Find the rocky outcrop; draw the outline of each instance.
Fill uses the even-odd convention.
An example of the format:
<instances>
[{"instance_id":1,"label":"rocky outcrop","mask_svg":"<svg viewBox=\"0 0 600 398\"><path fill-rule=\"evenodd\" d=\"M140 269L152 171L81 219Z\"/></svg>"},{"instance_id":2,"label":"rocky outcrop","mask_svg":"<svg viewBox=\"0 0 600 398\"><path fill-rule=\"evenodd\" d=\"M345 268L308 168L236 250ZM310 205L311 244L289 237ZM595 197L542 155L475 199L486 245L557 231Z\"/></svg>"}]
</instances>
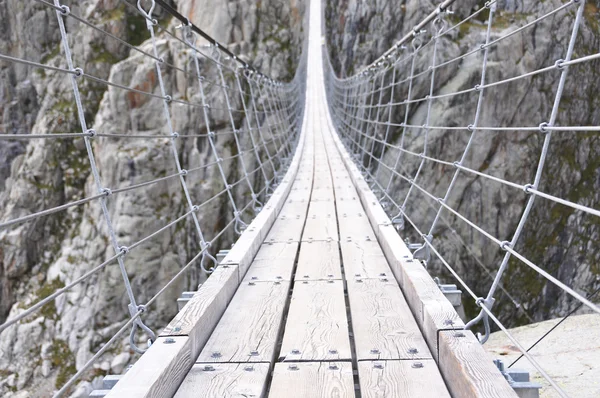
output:
<instances>
[{"instance_id":1,"label":"rocky outcrop","mask_svg":"<svg viewBox=\"0 0 600 398\"><path fill-rule=\"evenodd\" d=\"M596 244L600 228L596 217L538 198L516 249L551 274L584 295L600 286L600 251ZM369 2L347 0L327 3L329 51L338 75L348 76L370 63L419 22L439 2L427 1L394 1L380 0ZM599 164L600 142L596 133L555 132L552 138L540 190L594 208L600 208L600 171ZM564 56L571 32L575 7L571 7L533 27L500 42L490 50L486 81L494 82L551 65ZM513 326L563 315L576 305L573 299L520 261L512 259L503 280L503 287L496 296L495 311L506 325ZM528 197L524 192L462 172L447 204L501 240L511 239ZM480 126L537 126L549 118L559 79L557 70L486 90ZM513 131L477 133L465 166L519 184L532 183L545 136L538 132ZM435 232L434 244L477 295L485 296L504 253L498 246L446 211ZM570 68L557 120L560 125L600 125L599 60ZM560 6L563 2L557 1L499 1L492 31L492 40ZM482 51L436 70L435 89L437 93L449 93L474 87L481 78ZM484 41L488 13L484 12L440 40L437 64L471 50ZM433 101L431 126L466 126L473 123L477 92ZM428 155L451 162L459 161L471 132L433 130L429 132ZM574 57L600 52L599 2L587 1ZM444 197L454 168L427 162L418 184L438 197ZM422 231L427 232L439 205L414 189L407 210ZM456 2L447 22L454 24L473 13L483 1ZM421 125L425 123L427 103L411 104L408 124ZM418 153L423 151L423 134L413 130L406 133L406 148ZM429 93L430 74L414 81L412 98L421 98ZM428 266L432 274L448 282L453 279L441 263L433 259ZM416 64L417 73L431 65L431 44L421 52ZM403 159L404 172L413 177L420 161L407 155ZM397 180L393 185L393 197L405 198L408 185ZM476 310L472 298L464 298L468 316L475 316ZM404 122L404 112L399 106L392 119L396 123ZM385 158L386 164L393 166L397 154L389 151ZM420 239L410 227L404 233L411 242ZM401 130L392 130L393 141L398 144ZM404 100L405 88L397 91L396 101ZM408 77L406 66L399 68L398 76ZM430 24L425 42L432 36Z\"/></svg>"},{"instance_id":2,"label":"rocky outcrop","mask_svg":"<svg viewBox=\"0 0 600 398\"><path fill-rule=\"evenodd\" d=\"M0 396L46 397L85 364L128 318L127 299L118 265L110 264L34 315L0 333ZM0 323L81 276L114 255L98 200L0 231ZM296 0L251 2L247 1L183 0L172 2L182 14L268 75L283 80L292 79L301 51L304 5ZM0 141L0 220L8 220L96 194L96 190L83 140L63 139ZM69 78L59 73L4 62L0 63L0 133L36 134L81 132ZM152 60L92 28L67 17L67 28L75 64L91 75L140 90L160 93ZM166 127L162 101L88 79L79 79L87 125L98 133L165 135ZM9 0L0 4L0 53L60 67L65 65L55 11L41 3ZM131 245L188 210L177 178L109 196L107 207L119 245ZM115 189L148 181L177 172L168 138L138 139L95 137L93 148L103 185ZM127 254L125 264L138 303L146 303L198 252L198 239L191 219L173 227ZM118 0L90 0L70 3L72 13L151 54L152 47L144 20L133 8ZM164 60L163 76L167 91L188 102L202 102L188 53L179 41L162 32L157 33L158 53ZM206 137L178 139L179 162L187 169L200 168L186 177L192 195L200 203L224 189L216 167L201 168L214 161ZM170 287L142 318L153 330L161 329L177 311L176 298L182 291L192 289L204 275L194 268ZM105 373L118 373L137 358L125 337L105 354L74 391L74 396L85 396ZM219 86L213 85L207 89L207 102L216 109L211 114L211 130L216 133L218 154L224 159L237 153L231 134L219 136L219 131L230 130L229 121ZM209 240L233 218L225 194L199 212L204 234ZM173 102L170 107L176 131L182 134L207 134L201 109ZM155 15L163 28L180 35L178 24L157 7ZM232 161L223 163L229 182L239 180L239 165ZM236 237L231 229L215 245L214 250L229 247ZM202 62L201 67L206 76L218 76L213 63ZM242 188L233 193L244 204L250 199ZM233 99L232 108L242 108L239 97ZM137 339L141 345L148 337L138 333ZM257 167L248 154L248 169Z\"/></svg>"}]
</instances>

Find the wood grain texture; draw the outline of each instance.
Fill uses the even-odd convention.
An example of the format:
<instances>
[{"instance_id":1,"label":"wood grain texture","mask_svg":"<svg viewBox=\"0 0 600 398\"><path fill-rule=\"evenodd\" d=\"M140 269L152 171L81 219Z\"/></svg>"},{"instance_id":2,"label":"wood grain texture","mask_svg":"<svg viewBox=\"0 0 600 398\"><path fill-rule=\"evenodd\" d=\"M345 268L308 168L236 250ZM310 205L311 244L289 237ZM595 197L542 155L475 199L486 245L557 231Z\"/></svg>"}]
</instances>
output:
<instances>
[{"instance_id":1,"label":"wood grain texture","mask_svg":"<svg viewBox=\"0 0 600 398\"><path fill-rule=\"evenodd\" d=\"M297 202L291 201L293 202L286 202L280 212L278 216L279 217L293 218L297 217L304 218L306 217L309 205L309 201L303 201Z\"/></svg>"},{"instance_id":2,"label":"wood grain texture","mask_svg":"<svg viewBox=\"0 0 600 398\"><path fill-rule=\"evenodd\" d=\"M173 319L162 332L160 336L189 336L194 342L194 347L198 347L198 353L227 307L238 286L238 271L237 266L228 266L228 268L224 267L218 267L184 307Z\"/></svg>"},{"instance_id":3,"label":"wood grain texture","mask_svg":"<svg viewBox=\"0 0 600 398\"><path fill-rule=\"evenodd\" d=\"M341 279L341 264L339 252L339 245L337 241L316 241L312 242L303 242L300 248L298 263L296 271L296 281L307 280L318 280Z\"/></svg>"},{"instance_id":4,"label":"wood grain texture","mask_svg":"<svg viewBox=\"0 0 600 398\"><path fill-rule=\"evenodd\" d=\"M281 357L287 361L302 360L314 361L319 360L346 360L351 358L343 283L339 279L330 281L299 281L295 283L285 328L281 350ZM294 350L299 350L296 354Z\"/></svg>"},{"instance_id":5,"label":"wood grain texture","mask_svg":"<svg viewBox=\"0 0 600 398\"><path fill-rule=\"evenodd\" d=\"M363 239L361 240L351 240L341 239L340 244L346 279L351 280L358 278L371 278L388 277L393 278L390 268L384 255L377 241Z\"/></svg>"},{"instance_id":6,"label":"wood grain texture","mask_svg":"<svg viewBox=\"0 0 600 398\"><path fill-rule=\"evenodd\" d=\"M276 221L266 237L265 242L269 242L273 243L278 242L282 242L299 241L303 231L305 222L305 220L301 215L293 216L281 215L283 216L278 217Z\"/></svg>"},{"instance_id":7,"label":"wood grain texture","mask_svg":"<svg viewBox=\"0 0 600 398\"><path fill-rule=\"evenodd\" d=\"M296 258L299 245L299 242L288 242L284 243L266 243L262 245L243 280L244 282L255 281L266 281L291 280L293 268Z\"/></svg>"},{"instance_id":8,"label":"wood grain texture","mask_svg":"<svg viewBox=\"0 0 600 398\"><path fill-rule=\"evenodd\" d=\"M268 362L273 360L276 341L283 319L283 313L289 289L290 282L283 281L281 282L257 282L245 283L241 285L198 358L195 362Z\"/></svg>"},{"instance_id":9,"label":"wood grain texture","mask_svg":"<svg viewBox=\"0 0 600 398\"><path fill-rule=\"evenodd\" d=\"M431 354L408 305L405 300L396 280L383 279L369 279L348 281L347 287L357 356L358 360L393 359L432 359Z\"/></svg>"},{"instance_id":10,"label":"wood grain texture","mask_svg":"<svg viewBox=\"0 0 600 398\"><path fill-rule=\"evenodd\" d=\"M368 239L376 241L376 237L368 219L364 213L355 213L353 214L344 214L338 218L340 237L345 240L350 239Z\"/></svg>"},{"instance_id":11,"label":"wood grain texture","mask_svg":"<svg viewBox=\"0 0 600 398\"><path fill-rule=\"evenodd\" d=\"M338 224L334 213L324 213L320 214L314 214L307 216L306 223L302 237L302 242L313 241L323 241L330 240L337 241L339 240L338 233ZM311 204L317 202L311 202ZM333 203L332 201L327 203Z\"/></svg>"},{"instance_id":12,"label":"wood grain texture","mask_svg":"<svg viewBox=\"0 0 600 398\"><path fill-rule=\"evenodd\" d=\"M393 361L362 361L358 363L358 368L361 392L363 398L449 398L451 397L434 360L402 361L391 360ZM417 363L423 367L416 367Z\"/></svg>"},{"instance_id":13,"label":"wood grain texture","mask_svg":"<svg viewBox=\"0 0 600 398\"><path fill-rule=\"evenodd\" d=\"M351 363L347 362L313 362L291 363L278 363L275 365L271 387L268 396L272 398L350 398L355 397L353 375Z\"/></svg>"},{"instance_id":14,"label":"wood grain texture","mask_svg":"<svg viewBox=\"0 0 600 398\"><path fill-rule=\"evenodd\" d=\"M174 342L170 343L163 337L159 337L148 350L136 363L130 370L125 373L119 381L110 391L107 397L114 398L120 398L124 397L137 398L172 397L194 362L190 354L190 339L184 336L168 338Z\"/></svg>"},{"instance_id":15,"label":"wood grain texture","mask_svg":"<svg viewBox=\"0 0 600 398\"><path fill-rule=\"evenodd\" d=\"M199 397L208 398L237 398L262 397L265 391L270 364L256 363L258 364L197 364L193 366L181 385L174 398L195 398Z\"/></svg>"},{"instance_id":16,"label":"wood grain texture","mask_svg":"<svg viewBox=\"0 0 600 398\"><path fill-rule=\"evenodd\" d=\"M438 365L452 395L454 398L499 397L506 398L517 397L515 392L492 362L492 358L483 348L471 331L463 330L459 331L440 331L439 340L440 351Z\"/></svg>"}]
</instances>

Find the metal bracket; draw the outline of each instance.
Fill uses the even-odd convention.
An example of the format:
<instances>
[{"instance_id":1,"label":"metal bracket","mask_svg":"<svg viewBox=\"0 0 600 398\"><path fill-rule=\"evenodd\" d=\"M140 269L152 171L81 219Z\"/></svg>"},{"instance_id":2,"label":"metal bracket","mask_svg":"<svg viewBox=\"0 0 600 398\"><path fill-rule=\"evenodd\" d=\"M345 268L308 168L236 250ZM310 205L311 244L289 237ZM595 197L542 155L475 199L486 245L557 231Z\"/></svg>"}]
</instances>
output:
<instances>
[{"instance_id":1,"label":"metal bracket","mask_svg":"<svg viewBox=\"0 0 600 398\"><path fill-rule=\"evenodd\" d=\"M541 384L530 381L530 376L528 371L521 369L505 369L504 362L500 359L495 359L494 363L498 368L501 373L506 379L510 385L515 391L520 398L539 398L539 391L542 387Z\"/></svg>"}]
</instances>

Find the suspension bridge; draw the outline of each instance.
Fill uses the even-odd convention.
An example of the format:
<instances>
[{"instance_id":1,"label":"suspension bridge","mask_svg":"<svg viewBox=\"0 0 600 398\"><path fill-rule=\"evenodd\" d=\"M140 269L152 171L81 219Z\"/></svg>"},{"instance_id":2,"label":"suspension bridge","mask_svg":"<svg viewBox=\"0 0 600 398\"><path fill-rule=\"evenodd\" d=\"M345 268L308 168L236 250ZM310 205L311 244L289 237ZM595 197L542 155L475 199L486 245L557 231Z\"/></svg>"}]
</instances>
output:
<instances>
[{"instance_id":1,"label":"suspension bridge","mask_svg":"<svg viewBox=\"0 0 600 398\"><path fill-rule=\"evenodd\" d=\"M600 53L573 55L587 3L581 0L569 0L504 31L494 31L497 1L485 2L465 19L450 25L447 17L455 1L445 0L386 53L350 78L336 76L327 49L321 0L311 0L306 23L308 32L294 80L286 83L270 79L195 25L165 1L153 0L123 3L146 27L150 36L144 45L132 45L86 19L59 1L32 0L56 14L64 60L58 66L0 53L0 61L63 75L72 90L78 131L1 135L0 139L26 141L81 140L89 166L90 189L81 198L36 211L12 209L0 224L5 231L73 209L99 206L111 253L96 264L82 264L76 275L30 306L14 306L0 332L14 335L50 304L67 296L76 300L81 287L115 267L123 281L128 316L108 339L52 393L58 397L72 393L75 387L128 331L131 350L143 355L122 375L105 378L105 387L89 396L124 397L517 397L536 397L541 386L529 381L529 374L509 371L483 348L493 327L503 331L544 382L542 391L570 397L569 393L508 330L493 311L498 289L506 290L511 284L503 278L511 259L518 260L592 312L600 313L591 296L574 289L515 249L536 200L547 200L598 218L598 209L543 191L540 186L553 132L600 132L600 125L572 126L558 124L561 103L570 68L597 62ZM563 57L540 69L494 81L486 77L490 53L500 43L559 15L568 15L569 31ZM544 139L533 180L525 184L509 181L468 165L479 135L489 132L526 131L540 133ZM547 73L558 75L548 118L530 126L485 126L482 111L487 90ZM451 195L464 175L505 186L528 196L512 237L498 237L452 206ZM78 65L68 27L72 20L110 37L152 66L146 75L155 85L130 85L86 72ZM85 82L106 86L107 90L159 103L163 124L153 132L114 132L101 130L86 119ZM448 216L471 229L505 254L490 274L493 281L485 297L479 297L436 242L440 222L450 228ZM186 223L198 249L158 291L144 293L142 301L128 274L136 252ZM114 197L160 184L177 184L184 211L150 232L136 231L138 238L123 239L114 211ZM104 144L116 139L143 142L163 141L174 171L121 186L107 186L106 165L97 161ZM143 321L163 297L185 277L199 285L197 291L186 293L177 315L156 331ZM479 81L475 86L440 92L436 85L436 72L470 58L479 65ZM483 42L451 59L439 50L444 38L477 18L484 18ZM467 95L476 98L472 120L464 125L433 126L436 103ZM440 261L480 313L468 321L456 311L460 305L426 267L429 262ZM431 135L459 131L469 135L459 159L439 159L428 146ZM450 177L442 195L429 191L421 182L424 174L438 166ZM178 130L177 109L197 110L202 129ZM182 153L199 141L206 142L212 160L198 166ZM221 229L203 223L203 213L212 211L219 200L229 209ZM197 197L203 174L222 184L213 196ZM193 95L181 95L166 77L170 73L183 75ZM176 31L162 26L156 18L158 8L179 22ZM176 43L182 62L164 56L164 39ZM423 202L431 214L410 210L411 201ZM231 248L217 247L229 236L238 236ZM428 87L426 95L415 94L418 79ZM405 231L411 229L420 240L407 244ZM410 109L424 104L425 111L414 115ZM148 348L140 344L139 333L149 339ZM407 141L416 139L421 147L419 153ZM224 127L215 122L220 116L227 120ZM470 331L481 326L483 334Z\"/></svg>"}]
</instances>

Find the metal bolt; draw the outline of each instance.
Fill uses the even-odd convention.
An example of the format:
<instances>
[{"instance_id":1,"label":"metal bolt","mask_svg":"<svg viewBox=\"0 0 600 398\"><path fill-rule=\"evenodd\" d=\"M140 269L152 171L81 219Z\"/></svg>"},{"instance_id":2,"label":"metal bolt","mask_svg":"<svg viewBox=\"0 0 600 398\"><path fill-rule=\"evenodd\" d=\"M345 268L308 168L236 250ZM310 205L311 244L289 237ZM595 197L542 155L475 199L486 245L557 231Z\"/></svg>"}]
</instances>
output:
<instances>
[{"instance_id":1,"label":"metal bolt","mask_svg":"<svg viewBox=\"0 0 600 398\"><path fill-rule=\"evenodd\" d=\"M216 351L212 353L211 356L213 358L220 358L222 356L220 352Z\"/></svg>"},{"instance_id":2,"label":"metal bolt","mask_svg":"<svg viewBox=\"0 0 600 398\"><path fill-rule=\"evenodd\" d=\"M371 349L370 352L372 354L380 354L380 350L379 350L375 348L373 349Z\"/></svg>"},{"instance_id":3,"label":"metal bolt","mask_svg":"<svg viewBox=\"0 0 600 398\"><path fill-rule=\"evenodd\" d=\"M216 369L211 365L205 365L203 370L206 371L213 371Z\"/></svg>"},{"instance_id":4,"label":"metal bolt","mask_svg":"<svg viewBox=\"0 0 600 398\"><path fill-rule=\"evenodd\" d=\"M297 365L295 364L290 364L288 367L289 370L295 371L299 369Z\"/></svg>"},{"instance_id":5,"label":"metal bolt","mask_svg":"<svg viewBox=\"0 0 600 398\"><path fill-rule=\"evenodd\" d=\"M383 278L382 277L381 282L388 282L388 279L387 278Z\"/></svg>"},{"instance_id":6,"label":"metal bolt","mask_svg":"<svg viewBox=\"0 0 600 398\"><path fill-rule=\"evenodd\" d=\"M356 273L355 276L355 277L359 277L362 275L360 273Z\"/></svg>"},{"instance_id":7,"label":"metal bolt","mask_svg":"<svg viewBox=\"0 0 600 398\"><path fill-rule=\"evenodd\" d=\"M408 353L412 354L416 354L418 353L418 349L414 348L409 348Z\"/></svg>"},{"instance_id":8,"label":"metal bolt","mask_svg":"<svg viewBox=\"0 0 600 398\"><path fill-rule=\"evenodd\" d=\"M297 355L301 353L300 350L296 349L292 349L291 352L292 354Z\"/></svg>"},{"instance_id":9,"label":"metal bolt","mask_svg":"<svg viewBox=\"0 0 600 398\"><path fill-rule=\"evenodd\" d=\"M329 367L330 370L337 370L338 368L339 367L335 364L330 364Z\"/></svg>"},{"instance_id":10,"label":"metal bolt","mask_svg":"<svg viewBox=\"0 0 600 398\"><path fill-rule=\"evenodd\" d=\"M386 276L386 273L380 273L379 276L384 277Z\"/></svg>"},{"instance_id":11,"label":"metal bolt","mask_svg":"<svg viewBox=\"0 0 600 398\"><path fill-rule=\"evenodd\" d=\"M329 285L330 284L333 284L334 282L334 280L328 280Z\"/></svg>"},{"instance_id":12,"label":"metal bolt","mask_svg":"<svg viewBox=\"0 0 600 398\"><path fill-rule=\"evenodd\" d=\"M424 367L423 363L419 362L416 362L412 364L412 368L422 368Z\"/></svg>"},{"instance_id":13,"label":"metal bolt","mask_svg":"<svg viewBox=\"0 0 600 398\"><path fill-rule=\"evenodd\" d=\"M282 279L282 276L276 276L276 279Z\"/></svg>"},{"instance_id":14,"label":"metal bolt","mask_svg":"<svg viewBox=\"0 0 600 398\"><path fill-rule=\"evenodd\" d=\"M330 349L329 352L329 354L336 354L339 352L335 349Z\"/></svg>"},{"instance_id":15,"label":"metal bolt","mask_svg":"<svg viewBox=\"0 0 600 398\"><path fill-rule=\"evenodd\" d=\"M375 369L383 369L383 364L379 363L374 363L374 365L373 365Z\"/></svg>"},{"instance_id":16,"label":"metal bolt","mask_svg":"<svg viewBox=\"0 0 600 398\"><path fill-rule=\"evenodd\" d=\"M308 281L303 281L303 284L308 284Z\"/></svg>"},{"instance_id":17,"label":"metal bolt","mask_svg":"<svg viewBox=\"0 0 600 398\"><path fill-rule=\"evenodd\" d=\"M357 283L361 283L364 281L361 279L357 279L356 281Z\"/></svg>"},{"instance_id":18,"label":"metal bolt","mask_svg":"<svg viewBox=\"0 0 600 398\"><path fill-rule=\"evenodd\" d=\"M244 369L246 371L253 371L254 369L254 367L252 366L245 366Z\"/></svg>"},{"instance_id":19,"label":"metal bolt","mask_svg":"<svg viewBox=\"0 0 600 398\"><path fill-rule=\"evenodd\" d=\"M163 342L163 344L173 344L175 343L175 339L171 338L166 338Z\"/></svg>"},{"instance_id":20,"label":"metal bolt","mask_svg":"<svg viewBox=\"0 0 600 398\"><path fill-rule=\"evenodd\" d=\"M249 282L248 285L253 286L256 284L253 282Z\"/></svg>"},{"instance_id":21,"label":"metal bolt","mask_svg":"<svg viewBox=\"0 0 600 398\"><path fill-rule=\"evenodd\" d=\"M458 333L455 333L454 337L459 337L457 338L464 337L465 337L465 334L461 332L456 332Z\"/></svg>"},{"instance_id":22,"label":"metal bolt","mask_svg":"<svg viewBox=\"0 0 600 398\"><path fill-rule=\"evenodd\" d=\"M309 275L304 275L303 277L305 278L309 278Z\"/></svg>"},{"instance_id":23,"label":"metal bolt","mask_svg":"<svg viewBox=\"0 0 600 398\"><path fill-rule=\"evenodd\" d=\"M257 280L257 277L256 276L252 276L251 279L253 280Z\"/></svg>"},{"instance_id":24,"label":"metal bolt","mask_svg":"<svg viewBox=\"0 0 600 398\"><path fill-rule=\"evenodd\" d=\"M173 330L174 332L178 332L181 331L181 328L179 327L174 327Z\"/></svg>"},{"instance_id":25,"label":"metal bolt","mask_svg":"<svg viewBox=\"0 0 600 398\"><path fill-rule=\"evenodd\" d=\"M333 274L329 274L327 275L329 278L333 278L335 276Z\"/></svg>"},{"instance_id":26,"label":"metal bolt","mask_svg":"<svg viewBox=\"0 0 600 398\"><path fill-rule=\"evenodd\" d=\"M256 350L252 350L251 352L250 350L250 356L258 356L259 354L260 353Z\"/></svg>"},{"instance_id":27,"label":"metal bolt","mask_svg":"<svg viewBox=\"0 0 600 398\"><path fill-rule=\"evenodd\" d=\"M444 325L450 325L450 326L454 324L454 321L450 319L448 319L444 321Z\"/></svg>"}]
</instances>

